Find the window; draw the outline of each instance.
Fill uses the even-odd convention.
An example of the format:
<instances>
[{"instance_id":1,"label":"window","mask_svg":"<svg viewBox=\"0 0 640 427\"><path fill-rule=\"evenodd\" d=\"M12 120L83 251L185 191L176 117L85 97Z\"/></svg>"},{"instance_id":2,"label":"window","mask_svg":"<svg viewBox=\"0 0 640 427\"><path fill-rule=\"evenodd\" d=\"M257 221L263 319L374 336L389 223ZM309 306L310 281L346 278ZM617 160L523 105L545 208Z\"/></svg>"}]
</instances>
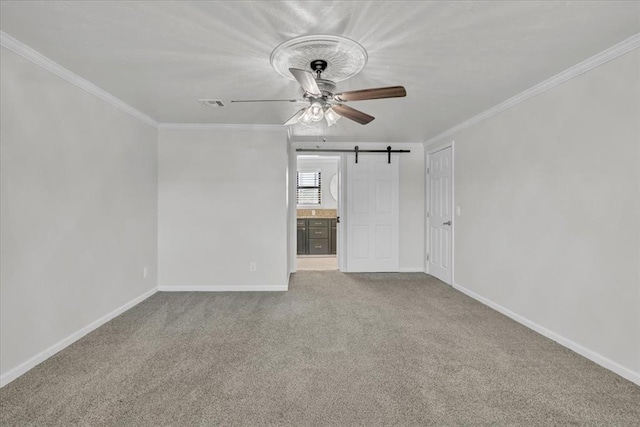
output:
<instances>
[{"instance_id":1,"label":"window","mask_svg":"<svg viewBox=\"0 0 640 427\"><path fill-rule=\"evenodd\" d=\"M297 172L297 205L321 205L321 171L314 171L312 172Z\"/></svg>"}]
</instances>

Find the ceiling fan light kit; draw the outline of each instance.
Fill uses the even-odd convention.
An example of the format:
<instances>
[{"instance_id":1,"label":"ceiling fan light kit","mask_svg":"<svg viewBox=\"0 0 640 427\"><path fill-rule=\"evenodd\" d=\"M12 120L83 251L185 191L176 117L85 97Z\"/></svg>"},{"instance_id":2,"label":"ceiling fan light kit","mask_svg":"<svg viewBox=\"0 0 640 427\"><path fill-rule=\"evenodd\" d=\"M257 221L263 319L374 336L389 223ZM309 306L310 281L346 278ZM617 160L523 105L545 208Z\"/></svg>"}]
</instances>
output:
<instances>
[{"instance_id":1,"label":"ceiling fan light kit","mask_svg":"<svg viewBox=\"0 0 640 427\"><path fill-rule=\"evenodd\" d=\"M329 127L333 126L342 116L341 116L333 110L334 109L330 107L326 109L325 114L325 118Z\"/></svg>"},{"instance_id":2,"label":"ceiling fan light kit","mask_svg":"<svg viewBox=\"0 0 640 427\"><path fill-rule=\"evenodd\" d=\"M295 102L308 104L286 121L284 125L293 125L299 123L309 126L325 121L329 127L334 125L342 116L363 125L373 121L374 117L345 105L344 102L399 97L406 97L406 89L401 86L368 89L336 93L336 82L342 81L359 73L367 63L368 58L366 50L358 43L345 37L326 35L312 35L294 38L278 45L271 54L270 59L272 67L283 76L297 81L301 85L302 99L298 100L234 100L230 102Z\"/></svg>"}]
</instances>

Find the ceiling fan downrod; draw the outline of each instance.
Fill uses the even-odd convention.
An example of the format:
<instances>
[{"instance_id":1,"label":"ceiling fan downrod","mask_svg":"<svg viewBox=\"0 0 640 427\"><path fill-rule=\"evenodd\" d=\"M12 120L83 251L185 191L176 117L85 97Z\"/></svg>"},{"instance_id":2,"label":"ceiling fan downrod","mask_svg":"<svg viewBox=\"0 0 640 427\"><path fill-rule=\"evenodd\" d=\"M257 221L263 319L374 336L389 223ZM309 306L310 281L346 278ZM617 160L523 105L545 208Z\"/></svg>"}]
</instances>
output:
<instances>
[{"instance_id":1,"label":"ceiling fan downrod","mask_svg":"<svg viewBox=\"0 0 640 427\"><path fill-rule=\"evenodd\" d=\"M316 73L316 79L320 79L321 77L321 73L326 69L328 64L327 61L323 60L313 60L310 64L311 69Z\"/></svg>"}]
</instances>

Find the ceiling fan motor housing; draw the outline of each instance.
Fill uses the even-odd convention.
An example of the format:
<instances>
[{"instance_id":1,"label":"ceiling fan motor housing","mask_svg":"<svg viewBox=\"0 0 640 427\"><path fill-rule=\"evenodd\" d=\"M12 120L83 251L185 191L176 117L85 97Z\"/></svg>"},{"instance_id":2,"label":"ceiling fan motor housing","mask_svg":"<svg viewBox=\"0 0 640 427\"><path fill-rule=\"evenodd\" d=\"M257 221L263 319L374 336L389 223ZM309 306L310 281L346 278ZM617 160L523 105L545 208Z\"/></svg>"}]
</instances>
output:
<instances>
[{"instance_id":1,"label":"ceiling fan motor housing","mask_svg":"<svg viewBox=\"0 0 640 427\"><path fill-rule=\"evenodd\" d=\"M323 60L313 60L310 64L311 69L316 72L320 71L321 72L325 71L328 65L327 61Z\"/></svg>"},{"instance_id":2,"label":"ceiling fan motor housing","mask_svg":"<svg viewBox=\"0 0 640 427\"><path fill-rule=\"evenodd\" d=\"M329 80L321 79L316 79L316 82L319 88L323 94L329 97L332 97L336 89L336 84L333 82Z\"/></svg>"},{"instance_id":3,"label":"ceiling fan motor housing","mask_svg":"<svg viewBox=\"0 0 640 427\"><path fill-rule=\"evenodd\" d=\"M332 81L324 79L316 79L316 82L322 94L322 98L328 99L332 99L334 94L336 90L336 84ZM304 98L315 98L307 93L306 93L304 89L300 88L300 92Z\"/></svg>"}]
</instances>

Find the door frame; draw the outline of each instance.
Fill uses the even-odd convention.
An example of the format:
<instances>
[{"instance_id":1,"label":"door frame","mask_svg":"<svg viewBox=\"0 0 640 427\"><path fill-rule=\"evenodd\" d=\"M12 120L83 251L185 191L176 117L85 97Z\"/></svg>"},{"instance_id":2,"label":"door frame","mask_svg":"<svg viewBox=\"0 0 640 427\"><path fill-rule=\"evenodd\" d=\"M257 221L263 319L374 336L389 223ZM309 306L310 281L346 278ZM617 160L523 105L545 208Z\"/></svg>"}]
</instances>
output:
<instances>
[{"instance_id":1,"label":"door frame","mask_svg":"<svg viewBox=\"0 0 640 427\"><path fill-rule=\"evenodd\" d=\"M297 212L296 195L297 191L296 176L298 161L298 155L304 155L304 153L297 153L296 148L312 148L308 144L292 142L289 146L289 166L290 170L288 187L289 187L288 199L289 201L289 274L297 272ZM346 163L345 162L345 153L318 153L318 157L325 157L338 158L338 189L337 214L340 218L340 222L336 223L337 243L336 251L337 253L337 262L338 270L341 271L346 267L345 238L344 227L346 211L344 209L345 195L344 188Z\"/></svg>"},{"instance_id":2,"label":"door frame","mask_svg":"<svg viewBox=\"0 0 640 427\"><path fill-rule=\"evenodd\" d=\"M428 147L426 151L425 174L425 237L425 274L430 274L429 246L430 238L429 228L431 216L430 215L431 210L429 188L430 190L430 159L432 155L446 149L451 148L451 170L452 174L451 185L451 211L453 216L451 230L451 283L447 283L452 287L455 282L455 230L458 216L455 207L455 141L451 140L444 143L438 144Z\"/></svg>"}]
</instances>

